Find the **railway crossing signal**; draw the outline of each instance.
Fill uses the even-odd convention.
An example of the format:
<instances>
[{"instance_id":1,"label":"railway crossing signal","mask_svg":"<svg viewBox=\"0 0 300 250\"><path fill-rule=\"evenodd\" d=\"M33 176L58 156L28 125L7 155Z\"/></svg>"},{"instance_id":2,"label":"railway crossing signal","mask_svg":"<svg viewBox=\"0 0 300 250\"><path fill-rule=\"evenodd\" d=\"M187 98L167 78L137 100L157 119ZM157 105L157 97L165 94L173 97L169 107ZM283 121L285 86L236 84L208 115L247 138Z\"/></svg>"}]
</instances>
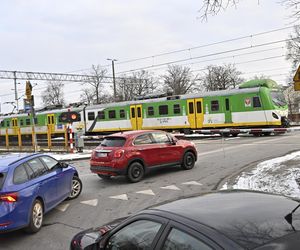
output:
<instances>
[{"instance_id":1,"label":"railway crossing signal","mask_svg":"<svg viewBox=\"0 0 300 250\"><path fill-rule=\"evenodd\" d=\"M300 91L300 64L293 79L294 83L294 90L296 91Z\"/></svg>"},{"instance_id":2,"label":"railway crossing signal","mask_svg":"<svg viewBox=\"0 0 300 250\"><path fill-rule=\"evenodd\" d=\"M80 114L77 112L73 111L69 111L67 112L62 112L59 117L59 121L64 122L72 123L73 122L80 121Z\"/></svg>"}]
</instances>

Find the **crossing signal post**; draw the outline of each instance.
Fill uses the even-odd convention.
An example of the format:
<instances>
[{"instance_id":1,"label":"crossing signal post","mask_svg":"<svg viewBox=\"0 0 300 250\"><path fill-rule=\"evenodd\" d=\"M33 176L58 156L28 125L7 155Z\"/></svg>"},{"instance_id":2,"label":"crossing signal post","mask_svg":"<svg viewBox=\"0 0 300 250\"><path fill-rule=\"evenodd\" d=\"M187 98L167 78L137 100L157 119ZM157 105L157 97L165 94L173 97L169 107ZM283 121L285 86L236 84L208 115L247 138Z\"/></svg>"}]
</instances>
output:
<instances>
[{"instance_id":1,"label":"crossing signal post","mask_svg":"<svg viewBox=\"0 0 300 250\"><path fill-rule=\"evenodd\" d=\"M35 153L38 149L37 138L35 130L35 120L34 101L34 97L32 94L32 86L30 82L31 81L26 81L26 87L25 91L26 99L24 99L24 109L26 113L28 113L29 116L31 116L32 126L32 142Z\"/></svg>"}]
</instances>

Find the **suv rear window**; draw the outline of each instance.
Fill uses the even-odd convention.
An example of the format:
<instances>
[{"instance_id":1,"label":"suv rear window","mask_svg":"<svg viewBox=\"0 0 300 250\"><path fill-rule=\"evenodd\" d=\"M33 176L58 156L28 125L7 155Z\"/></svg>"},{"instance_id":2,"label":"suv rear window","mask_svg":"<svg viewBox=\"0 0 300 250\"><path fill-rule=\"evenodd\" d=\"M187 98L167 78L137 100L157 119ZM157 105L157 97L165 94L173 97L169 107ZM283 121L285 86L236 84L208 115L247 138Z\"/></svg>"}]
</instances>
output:
<instances>
[{"instance_id":1,"label":"suv rear window","mask_svg":"<svg viewBox=\"0 0 300 250\"><path fill-rule=\"evenodd\" d=\"M104 139L101 143L100 145L106 147L104 146L109 147L120 147L124 146L126 139L122 137L106 137L108 138L104 138Z\"/></svg>"},{"instance_id":2,"label":"suv rear window","mask_svg":"<svg viewBox=\"0 0 300 250\"><path fill-rule=\"evenodd\" d=\"M5 180L5 173L0 173L0 190L1 190Z\"/></svg>"}]
</instances>

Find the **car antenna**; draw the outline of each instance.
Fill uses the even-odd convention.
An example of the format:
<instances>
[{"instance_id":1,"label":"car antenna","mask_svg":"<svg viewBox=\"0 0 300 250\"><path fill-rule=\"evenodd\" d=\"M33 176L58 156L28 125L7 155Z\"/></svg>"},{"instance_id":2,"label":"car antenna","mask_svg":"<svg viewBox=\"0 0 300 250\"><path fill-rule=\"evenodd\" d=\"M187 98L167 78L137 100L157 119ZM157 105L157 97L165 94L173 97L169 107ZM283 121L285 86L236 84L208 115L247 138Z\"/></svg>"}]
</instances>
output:
<instances>
[{"instance_id":1,"label":"car antenna","mask_svg":"<svg viewBox=\"0 0 300 250\"><path fill-rule=\"evenodd\" d=\"M296 208L293 209L291 213L288 214L284 217L286 221L290 224L294 232L295 231L296 231L292 223L293 221L293 213L300 207L300 203Z\"/></svg>"}]
</instances>

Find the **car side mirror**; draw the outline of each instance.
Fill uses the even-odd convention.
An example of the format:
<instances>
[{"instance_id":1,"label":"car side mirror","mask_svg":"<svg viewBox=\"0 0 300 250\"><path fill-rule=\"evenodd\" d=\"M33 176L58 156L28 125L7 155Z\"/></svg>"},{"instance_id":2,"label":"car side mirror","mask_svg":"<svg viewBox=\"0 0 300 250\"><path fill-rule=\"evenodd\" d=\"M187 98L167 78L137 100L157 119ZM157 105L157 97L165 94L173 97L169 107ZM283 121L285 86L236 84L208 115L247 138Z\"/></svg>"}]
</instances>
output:
<instances>
[{"instance_id":1,"label":"car side mirror","mask_svg":"<svg viewBox=\"0 0 300 250\"><path fill-rule=\"evenodd\" d=\"M67 163L63 162L59 162L59 166L62 168L67 168L69 165Z\"/></svg>"},{"instance_id":2,"label":"car side mirror","mask_svg":"<svg viewBox=\"0 0 300 250\"><path fill-rule=\"evenodd\" d=\"M171 143L172 145L176 145L177 141L177 139L173 138L172 137Z\"/></svg>"}]
</instances>

